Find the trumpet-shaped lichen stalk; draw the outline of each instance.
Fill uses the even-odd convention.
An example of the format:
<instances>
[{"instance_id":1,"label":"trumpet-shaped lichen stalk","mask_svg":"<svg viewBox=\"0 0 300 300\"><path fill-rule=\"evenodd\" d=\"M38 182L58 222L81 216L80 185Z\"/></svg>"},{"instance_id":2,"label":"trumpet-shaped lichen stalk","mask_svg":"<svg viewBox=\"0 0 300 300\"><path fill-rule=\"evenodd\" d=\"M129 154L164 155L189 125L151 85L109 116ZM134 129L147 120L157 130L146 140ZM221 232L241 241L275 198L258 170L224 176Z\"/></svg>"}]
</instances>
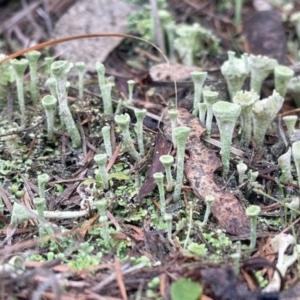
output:
<instances>
[{"instance_id":1,"label":"trumpet-shaped lichen stalk","mask_svg":"<svg viewBox=\"0 0 300 300\"><path fill-rule=\"evenodd\" d=\"M165 196L165 192L163 184L164 177L163 173L159 172L157 172L153 174L153 177L157 186L159 191L160 203L160 208L161 216L164 216L166 212L166 205Z\"/></svg>"},{"instance_id":2,"label":"trumpet-shaped lichen stalk","mask_svg":"<svg viewBox=\"0 0 300 300\"><path fill-rule=\"evenodd\" d=\"M297 12L292 13L290 17L290 22L294 24L298 39L299 42L300 40L300 11L295 11Z\"/></svg>"},{"instance_id":3,"label":"trumpet-shaped lichen stalk","mask_svg":"<svg viewBox=\"0 0 300 300\"><path fill-rule=\"evenodd\" d=\"M37 179L38 183L38 187L39 193L40 198L45 198L45 186L46 184L50 179L49 175L45 173L38 175Z\"/></svg>"},{"instance_id":4,"label":"trumpet-shaped lichen stalk","mask_svg":"<svg viewBox=\"0 0 300 300\"><path fill-rule=\"evenodd\" d=\"M14 72L12 67L10 63L10 61L7 61L3 63L0 63L0 107L1 111L5 106L7 102L6 100L7 98L7 92L8 84L9 82L13 82L15 79ZM4 54L0 53L0 60L4 59L7 56Z\"/></svg>"},{"instance_id":5,"label":"trumpet-shaped lichen stalk","mask_svg":"<svg viewBox=\"0 0 300 300\"><path fill-rule=\"evenodd\" d=\"M245 80L249 73L249 68L247 60L247 56L245 54L240 58L236 58L235 56L235 52L231 51L228 51L228 60L224 62L222 66L221 67L221 72L223 76L224 76L227 83L227 85L231 101L235 93L241 89Z\"/></svg>"},{"instance_id":6,"label":"trumpet-shaped lichen stalk","mask_svg":"<svg viewBox=\"0 0 300 300\"><path fill-rule=\"evenodd\" d=\"M248 182L247 186L249 189L253 188L256 184L256 179L258 178L259 172L257 171L254 172L254 171L250 169L247 174L248 176Z\"/></svg>"},{"instance_id":7,"label":"trumpet-shaped lichen stalk","mask_svg":"<svg viewBox=\"0 0 300 300\"><path fill-rule=\"evenodd\" d=\"M54 58L52 57L45 57L44 62L45 60L46 66L46 71L50 77L51 76L52 76L51 70L51 66L54 61Z\"/></svg>"},{"instance_id":8,"label":"trumpet-shaped lichen stalk","mask_svg":"<svg viewBox=\"0 0 300 300\"><path fill-rule=\"evenodd\" d=\"M248 61L249 65L251 74L250 81L250 89L255 91L258 95L260 95L263 82L274 70L275 66L278 64L276 60L268 57L266 56L259 55L255 55L251 54L250 56L249 54Z\"/></svg>"},{"instance_id":9,"label":"trumpet-shaped lichen stalk","mask_svg":"<svg viewBox=\"0 0 300 300\"><path fill-rule=\"evenodd\" d=\"M31 100L34 102L36 102L37 98L37 64L39 59L41 55L41 52L37 51L34 50L27 53L25 55L29 63L30 75L30 88Z\"/></svg>"},{"instance_id":10,"label":"trumpet-shaped lichen stalk","mask_svg":"<svg viewBox=\"0 0 300 300\"><path fill-rule=\"evenodd\" d=\"M241 14L243 4L243 0L235 0L234 3L234 24L237 28L240 25L241 21L241 16L242 12Z\"/></svg>"},{"instance_id":11,"label":"trumpet-shaped lichen stalk","mask_svg":"<svg viewBox=\"0 0 300 300\"><path fill-rule=\"evenodd\" d=\"M256 242L256 238L257 234L256 235L257 219L259 214L261 210L261 209L259 206L255 205L250 205L250 206L246 208L246 215L249 217L250 221L250 249L253 249L255 246Z\"/></svg>"},{"instance_id":12,"label":"trumpet-shaped lichen stalk","mask_svg":"<svg viewBox=\"0 0 300 300\"><path fill-rule=\"evenodd\" d=\"M205 118L207 110L207 104L205 103L198 103L199 119L202 124L205 124Z\"/></svg>"},{"instance_id":13,"label":"trumpet-shaped lichen stalk","mask_svg":"<svg viewBox=\"0 0 300 300\"><path fill-rule=\"evenodd\" d=\"M291 78L289 82L288 83L287 91L290 93L293 98L295 103L298 109L300 106L300 76L296 76L296 77Z\"/></svg>"},{"instance_id":14,"label":"trumpet-shaped lichen stalk","mask_svg":"<svg viewBox=\"0 0 300 300\"><path fill-rule=\"evenodd\" d=\"M184 165L185 144L189 134L191 130L189 127L182 126L180 127L176 127L174 130L174 137L176 142L177 148L177 154L176 163L177 167L176 176L176 182L174 191L173 195L173 199L174 201L178 201L180 199L181 187L183 181Z\"/></svg>"},{"instance_id":15,"label":"trumpet-shaped lichen stalk","mask_svg":"<svg viewBox=\"0 0 300 300\"><path fill-rule=\"evenodd\" d=\"M53 97L57 98L57 82L55 78L53 77L51 77L47 79L46 82L45 82L48 87L50 92Z\"/></svg>"},{"instance_id":16,"label":"trumpet-shaped lichen stalk","mask_svg":"<svg viewBox=\"0 0 300 300\"><path fill-rule=\"evenodd\" d=\"M293 221L299 213L300 198L298 197L292 197L292 199L290 203L286 203L286 206L291 210L290 215L290 222L294 222Z\"/></svg>"},{"instance_id":17,"label":"trumpet-shaped lichen stalk","mask_svg":"<svg viewBox=\"0 0 300 300\"><path fill-rule=\"evenodd\" d=\"M291 167L291 148L290 146L288 150L285 154L281 155L278 159L278 166L279 166L281 170L281 174L280 178L282 181L291 182L292 182L293 176L292 178Z\"/></svg>"},{"instance_id":18,"label":"trumpet-shaped lichen stalk","mask_svg":"<svg viewBox=\"0 0 300 300\"><path fill-rule=\"evenodd\" d=\"M57 104L57 100L54 96L50 95L47 95L42 98L42 104L44 108L46 116L47 124L47 137L48 141L53 141L54 139L54 131L55 115Z\"/></svg>"},{"instance_id":19,"label":"trumpet-shaped lichen stalk","mask_svg":"<svg viewBox=\"0 0 300 300\"><path fill-rule=\"evenodd\" d=\"M37 197L33 199L33 203L38 213L38 216L42 218L44 218L44 212L46 209L46 203L45 198Z\"/></svg>"},{"instance_id":20,"label":"trumpet-shaped lichen stalk","mask_svg":"<svg viewBox=\"0 0 300 300\"><path fill-rule=\"evenodd\" d=\"M104 107L104 114L112 115L113 114L112 101L112 89L115 85L115 83L113 82L107 82L109 83L105 84L104 90L102 95Z\"/></svg>"},{"instance_id":21,"label":"trumpet-shaped lichen stalk","mask_svg":"<svg viewBox=\"0 0 300 300\"><path fill-rule=\"evenodd\" d=\"M130 116L126 113L127 114L116 115L115 117L115 121L120 127L122 131L124 145L127 151L129 152L130 156L137 161L141 160L140 159L140 156L138 152L137 152L135 148L134 143L130 135L129 128L130 120Z\"/></svg>"},{"instance_id":22,"label":"trumpet-shaped lichen stalk","mask_svg":"<svg viewBox=\"0 0 300 300\"><path fill-rule=\"evenodd\" d=\"M290 68L286 66L282 65L277 65L275 68L274 72L275 82L275 88L278 93L283 97L285 96L287 90L288 84L290 80L294 75L294 71Z\"/></svg>"},{"instance_id":23,"label":"trumpet-shaped lichen stalk","mask_svg":"<svg viewBox=\"0 0 300 300\"><path fill-rule=\"evenodd\" d=\"M202 223L200 224L203 226L205 226L207 224L211 209L211 206L215 198L211 195L209 195L205 196L205 198L206 208L204 218Z\"/></svg>"},{"instance_id":24,"label":"trumpet-shaped lichen stalk","mask_svg":"<svg viewBox=\"0 0 300 300\"><path fill-rule=\"evenodd\" d=\"M218 92L208 90L204 90L203 93L204 104L205 102L206 104L207 109L206 122L206 132L209 137L211 134L212 123L213 115L212 108L213 104L217 102L218 100Z\"/></svg>"},{"instance_id":25,"label":"trumpet-shaped lichen stalk","mask_svg":"<svg viewBox=\"0 0 300 300\"><path fill-rule=\"evenodd\" d=\"M198 105L201 101L201 95L203 86L207 76L207 72L203 72L195 71L193 72L191 72L190 75L192 79L194 86L194 92L193 111L193 115L197 115L198 113Z\"/></svg>"},{"instance_id":26,"label":"trumpet-shaped lichen stalk","mask_svg":"<svg viewBox=\"0 0 300 300\"><path fill-rule=\"evenodd\" d=\"M96 176L99 175L101 179L102 184L104 189L106 190L109 188L108 175L108 174L106 170L107 157L106 154L98 154L94 156L94 160L98 167L97 173Z\"/></svg>"},{"instance_id":27,"label":"trumpet-shaped lichen stalk","mask_svg":"<svg viewBox=\"0 0 300 300\"><path fill-rule=\"evenodd\" d=\"M254 104L258 99L259 101L259 95L255 92L253 90L249 91L239 91L235 94L233 98L233 102L241 106L241 119L242 131L241 144L246 147L250 144L252 129L252 109Z\"/></svg>"},{"instance_id":28,"label":"trumpet-shaped lichen stalk","mask_svg":"<svg viewBox=\"0 0 300 300\"><path fill-rule=\"evenodd\" d=\"M59 112L61 119L65 125L70 136L74 147L81 147L81 137L77 128L74 120L68 106L67 91L66 89L67 77L70 71L73 66L73 64L67 61L62 60L60 61L56 61L52 63L51 67L51 71L53 75L57 82L57 94L59 106Z\"/></svg>"},{"instance_id":29,"label":"trumpet-shaped lichen stalk","mask_svg":"<svg viewBox=\"0 0 300 300\"><path fill-rule=\"evenodd\" d=\"M185 24L180 24L176 26L176 36L177 36L173 42L175 50L177 51L181 59L183 64L187 66L192 66L194 61L195 54L198 52L199 48L199 37L201 33L201 28L199 24L195 23L191 25Z\"/></svg>"},{"instance_id":30,"label":"trumpet-shaped lichen stalk","mask_svg":"<svg viewBox=\"0 0 300 300\"><path fill-rule=\"evenodd\" d=\"M174 135L174 131L177 125L177 119L178 113L177 109L174 109L172 108L168 110L168 115L170 119L171 124L172 140L173 146L174 148L178 147L176 145L176 141Z\"/></svg>"},{"instance_id":31,"label":"trumpet-shaped lichen stalk","mask_svg":"<svg viewBox=\"0 0 300 300\"><path fill-rule=\"evenodd\" d=\"M11 62L14 71L16 82L17 87L17 91L19 106L22 117L22 121L24 124L25 120L25 107L24 90L23 77L26 69L28 65L28 60L26 59L16 60L18 59L13 59Z\"/></svg>"},{"instance_id":32,"label":"trumpet-shaped lichen stalk","mask_svg":"<svg viewBox=\"0 0 300 300\"><path fill-rule=\"evenodd\" d=\"M174 157L170 155L163 155L161 156L160 157L160 161L163 165L165 169L166 174L167 182L166 190L169 192L173 190L174 184L174 183L171 172L171 167L174 162Z\"/></svg>"},{"instance_id":33,"label":"trumpet-shaped lichen stalk","mask_svg":"<svg viewBox=\"0 0 300 300\"><path fill-rule=\"evenodd\" d=\"M41 52L37 51L34 50L27 53L25 55L29 63L30 77L30 93L32 102L35 103L37 98L37 85L36 87L37 79L37 75L36 77L37 71L37 64L39 59L41 55Z\"/></svg>"},{"instance_id":34,"label":"trumpet-shaped lichen stalk","mask_svg":"<svg viewBox=\"0 0 300 300\"><path fill-rule=\"evenodd\" d=\"M236 166L237 168L239 179L239 184L242 184L243 183L245 178L245 174L248 168L246 164L241 160Z\"/></svg>"},{"instance_id":35,"label":"trumpet-shaped lichen stalk","mask_svg":"<svg viewBox=\"0 0 300 300\"><path fill-rule=\"evenodd\" d=\"M282 119L285 124L287 128L287 133L289 137L290 138L295 129L295 127L298 117L295 115L287 115L289 116L284 116Z\"/></svg>"},{"instance_id":36,"label":"trumpet-shaped lichen stalk","mask_svg":"<svg viewBox=\"0 0 300 300\"><path fill-rule=\"evenodd\" d=\"M167 236L168 239L171 244L175 244L174 243L172 239L172 214L168 213L165 213L164 216L164 220L166 224Z\"/></svg>"},{"instance_id":37,"label":"trumpet-shaped lichen stalk","mask_svg":"<svg viewBox=\"0 0 300 300\"><path fill-rule=\"evenodd\" d=\"M96 71L97 71L99 87L100 89L103 102L103 104L104 114L111 115L113 114L113 111L111 97L111 84L107 85L105 79L105 67L102 63L98 62L96 62Z\"/></svg>"},{"instance_id":38,"label":"trumpet-shaped lichen stalk","mask_svg":"<svg viewBox=\"0 0 300 300\"><path fill-rule=\"evenodd\" d=\"M132 105L133 101L133 90L135 83L135 81L133 80L129 80L127 81L128 87L128 104L131 105Z\"/></svg>"},{"instance_id":39,"label":"trumpet-shaped lichen stalk","mask_svg":"<svg viewBox=\"0 0 300 300\"><path fill-rule=\"evenodd\" d=\"M101 236L103 239L106 245L108 245L109 241L109 228L108 219L106 213L106 208L108 201L106 198L105 198L98 200L94 201L94 205L96 208L99 214L99 221L101 225Z\"/></svg>"},{"instance_id":40,"label":"trumpet-shaped lichen stalk","mask_svg":"<svg viewBox=\"0 0 300 300\"><path fill-rule=\"evenodd\" d=\"M144 156L144 150L143 131L143 121L147 111L146 109L134 109L134 113L137 121L136 124L136 130L138 146L140 154L140 156Z\"/></svg>"},{"instance_id":41,"label":"trumpet-shaped lichen stalk","mask_svg":"<svg viewBox=\"0 0 300 300\"><path fill-rule=\"evenodd\" d=\"M237 120L240 114L241 110L240 106L237 104L224 101L220 101L215 103L212 107L213 112L215 116L219 128L221 144L221 155L223 171L223 177L226 177L229 171L229 164L230 152L232 140L233 133L235 126Z\"/></svg>"},{"instance_id":42,"label":"trumpet-shaped lichen stalk","mask_svg":"<svg viewBox=\"0 0 300 300\"><path fill-rule=\"evenodd\" d=\"M283 103L284 99L279 93L274 90L272 95L267 98L260 101L255 102L253 106L252 112L253 118L253 138L255 142L257 147L262 147L265 135L269 126L274 119L281 108Z\"/></svg>"},{"instance_id":43,"label":"trumpet-shaped lichen stalk","mask_svg":"<svg viewBox=\"0 0 300 300\"><path fill-rule=\"evenodd\" d=\"M85 65L86 64L82 61L78 62L77 61L75 65L78 71L78 83L79 99L82 100L83 100L84 81Z\"/></svg>"},{"instance_id":44,"label":"trumpet-shaped lichen stalk","mask_svg":"<svg viewBox=\"0 0 300 300\"><path fill-rule=\"evenodd\" d=\"M45 198L37 197L33 199L33 203L37 211L39 218L40 216L39 229L39 236L42 237L44 233L45 229L45 225L43 219L44 221L44 212L46 209L46 203Z\"/></svg>"},{"instance_id":45,"label":"trumpet-shaped lichen stalk","mask_svg":"<svg viewBox=\"0 0 300 300\"><path fill-rule=\"evenodd\" d=\"M107 125L108 126L105 126L101 129L102 133L103 141L106 153L109 158L112 157L112 150L111 139L111 135L110 131L111 127Z\"/></svg>"},{"instance_id":46,"label":"trumpet-shaped lichen stalk","mask_svg":"<svg viewBox=\"0 0 300 300\"><path fill-rule=\"evenodd\" d=\"M298 180L298 185L300 188L300 141L299 141L292 143L292 153L296 168Z\"/></svg>"}]
</instances>

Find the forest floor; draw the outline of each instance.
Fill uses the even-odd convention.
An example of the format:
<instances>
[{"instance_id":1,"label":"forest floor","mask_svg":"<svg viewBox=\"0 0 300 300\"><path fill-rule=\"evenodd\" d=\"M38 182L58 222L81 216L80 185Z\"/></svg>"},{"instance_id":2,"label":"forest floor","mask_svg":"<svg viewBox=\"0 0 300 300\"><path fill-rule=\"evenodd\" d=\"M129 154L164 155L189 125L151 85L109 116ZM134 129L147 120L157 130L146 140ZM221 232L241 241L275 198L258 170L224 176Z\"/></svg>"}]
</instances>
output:
<instances>
[{"instance_id":1,"label":"forest floor","mask_svg":"<svg viewBox=\"0 0 300 300\"><path fill-rule=\"evenodd\" d=\"M293 8L281 6L262 10L254 5L256 1L244 1L240 25L234 24L234 8L230 1L180 0L168 0L166 9L177 23L200 24L218 38L218 48L211 47L212 40L207 37L194 59L193 66L183 66L179 52L171 58L173 65L171 70L155 47L127 37L100 46L108 52L102 55L107 77L113 76L115 85L112 94L115 109L131 116L130 130L133 138L136 119L133 108L148 109L143 128L145 148L145 154L137 161L124 150L122 134L112 115L104 115L96 71L89 64L84 83L84 98L79 100L77 73L72 71L69 80L68 101L81 138L81 147L74 147L65 128L56 128L54 141L48 141L46 119L42 104L31 102L29 90L29 72L25 74L26 119L23 124L18 108L15 82L8 85L6 101L1 103L0 136L0 253L1 299L200 299L204 300L241 299L300 299L300 259L290 266L281 280L279 289L272 293L262 291L276 274L277 252L272 247L271 239L282 233L291 234L295 244L300 243L299 214L294 217L284 205L300 195L296 170L293 165L293 180L289 182L282 181L277 159L288 150L290 144L284 144L286 138L281 120L286 115L298 115L300 111L290 94L286 94L283 106L266 135L263 147L259 148L252 142L248 148L239 147L239 131L235 130L231 153L229 174L223 179L220 155L219 130L214 120L211 137L206 136L204 126L189 113L193 106L194 88L189 75L191 71L200 70L209 73L205 83L218 92L222 100L228 99L226 82L219 69L227 57L227 51L235 51L239 57L242 53L266 55L291 68L298 75L299 46L295 26L289 20L291 13L300 10L300 3L296 2ZM67 0L0 1L0 51L7 55L56 37L54 28L60 18L81 1ZM164 111L171 105L177 105L179 113L177 123L192 128L186 144L184 172L185 176L180 201L174 202L172 192L166 193L166 213L172 217L170 225L161 213L160 195L153 179L153 173L165 171L159 159L161 155L171 154L176 159L176 151L172 146L169 120ZM52 219L45 219L35 216L16 225L10 221L15 203L22 205L27 212L35 208L34 201L40 194L37 177L46 173L49 177L45 193L47 212L82 212L81 217ZM109 178L109 188L103 188L103 183L98 176L94 156L105 151L101 129L109 124L113 152L106 165ZM250 223L244 211L250 205L258 205L261 210L257 224L257 235L255 249L249 249ZM57 58L79 53L75 48L90 51L80 42L68 52L52 47L40 50L43 58L50 55ZM44 83L49 76L42 63L38 70L38 90L40 100L50 92ZM204 201L207 191L216 193L207 225L202 226L206 205ZM274 77L269 75L262 88L261 99L270 96L274 89ZM240 185L236 166L242 160L248 167L248 178ZM127 105L128 93L127 80L135 80L133 105ZM258 173L256 188L248 184L253 171ZM94 206L92 202L105 199L104 212ZM85 57L79 58L87 63L97 59L97 54ZM75 19L76 23L88 22L84 13ZM131 27L125 32L137 36L140 32ZM90 39L92 47L98 48L97 40ZM289 257L294 251L290 246L285 253ZM102 0L108 10L111 1ZM249 89L249 76L243 88ZM177 88L173 85L176 74ZM66 31L65 36L74 34Z\"/></svg>"}]
</instances>

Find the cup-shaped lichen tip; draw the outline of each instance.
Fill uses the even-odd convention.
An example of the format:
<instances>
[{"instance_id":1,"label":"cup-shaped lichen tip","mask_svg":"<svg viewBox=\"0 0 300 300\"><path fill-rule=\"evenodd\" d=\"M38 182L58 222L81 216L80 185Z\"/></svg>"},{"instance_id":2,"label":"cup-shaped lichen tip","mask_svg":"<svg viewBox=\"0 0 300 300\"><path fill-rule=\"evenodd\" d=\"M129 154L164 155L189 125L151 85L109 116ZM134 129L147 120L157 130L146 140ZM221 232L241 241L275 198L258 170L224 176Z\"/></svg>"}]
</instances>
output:
<instances>
[{"instance_id":1,"label":"cup-shaped lichen tip","mask_svg":"<svg viewBox=\"0 0 300 300\"><path fill-rule=\"evenodd\" d=\"M122 127L123 126L127 127L130 123L130 118L129 114L125 113L125 114L116 115L114 119L115 119L115 121L118 125Z\"/></svg>"},{"instance_id":2,"label":"cup-shaped lichen tip","mask_svg":"<svg viewBox=\"0 0 300 300\"><path fill-rule=\"evenodd\" d=\"M275 88L278 93L283 97L285 96L287 90L288 84L288 83L290 80L294 75L294 71L290 68L286 66L282 65L279 65L275 67L274 75L275 73Z\"/></svg>"},{"instance_id":3,"label":"cup-shaped lichen tip","mask_svg":"<svg viewBox=\"0 0 300 300\"><path fill-rule=\"evenodd\" d=\"M47 95L42 98L42 104L45 109L51 110L56 108L57 104L57 99L53 96L51 95Z\"/></svg>"},{"instance_id":4,"label":"cup-shaped lichen tip","mask_svg":"<svg viewBox=\"0 0 300 300\"><path fill-rule=\"evenodd\" d=\"M250 205L250 206L246 208L246 215L249 217L254 217L258 216L261 210L261 208L257 205Z\"/></svg>"},{"instance_id":5,"label":"cup-shaped lichen tip","mask_svg":"<svg viewBox=\"0 0 300 300\"><path fill-rule=\"evenodd\" d=\"M176 127L174 130L174 136L176 140L177 144L177 145L182 144L184 144L191 130L191 128L184 126L179 126L181 127Z\"/></svg>"},{"instance_id":6,"label":"cup-shaped lichen tip","mask_svg":"<svg viewBox=\"0 0 300 300\"><path fill-rule=\"evenodd\" d=\"M206 128L206 132L209 137L211 133L213 114L212 109L212 105L218 101L218 92L215 91L205 90L202 92L203 96L204 102L206 105Z\"/></svg>"},{"instance_id":7,"label":"cup-shaped lichen tip","mask_svg":"<svg viewBox=\"0 0 300 300\"><path fill-rule=\"evenodd\" d=\"M66 76L69 73L73 66L73 63L70 62L65 60L60 60L58 61L54 61L51 65L51 71L53 75L58 77L62 76Z\"/></svg>"},{"instance_id":8,"label":"cup-shaped lichen tip","mask_svg":"<svg viewBox=\"0 0 300 300\"><path fill-rule=\"evenodd\" d=\"M99 166L105 166L105 165L107 161L107 155L105 154L98 154L94 156L95 163Z\"/></svg>"},{"instance_id":9,"label":"cup-shaped lichen tip","mask_svg":"<svg viewBox=\"0 0 300 300\"><path fill-rule=\"evenodd\" d=\"M240 115L241 109L240 105L224 101L220 101L215 103L212 107L213 112L216 118L219 129L221 142L221 154L223 169L223 177L226 177L229 171L229 165L230 151L233 133L238 116Z\"/></svg>"}]
</instances>

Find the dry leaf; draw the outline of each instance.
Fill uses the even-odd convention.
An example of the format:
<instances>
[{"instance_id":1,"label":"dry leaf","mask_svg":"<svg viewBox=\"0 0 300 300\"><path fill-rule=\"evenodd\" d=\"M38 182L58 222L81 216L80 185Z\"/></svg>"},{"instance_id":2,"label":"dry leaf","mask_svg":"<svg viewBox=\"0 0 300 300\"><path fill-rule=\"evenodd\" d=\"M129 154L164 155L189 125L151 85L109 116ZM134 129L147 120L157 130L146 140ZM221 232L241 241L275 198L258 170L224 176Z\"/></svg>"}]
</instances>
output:
<instances>
[{"instance_id":1,"label":"dry leaf","mask_svg":"<svg viewBox=\"0 0 300 300\"><path fill-rule=\"evenodd\" d=\"M185 66L181 64L177 63L172 65L170 65L166 63L163 63L152 66L149 71L152 80L157 81L170 81L174 79L177 81L182 81L190 78L190 73L194 71L201 71L202 69L198 67L190 66Z\"/></svg>"},{"instance_id":2,"label":"dry leaf","mask_svg":"<svg viewBox=\"0 0 300 300\"><path fill-rule=\"evenodd\" d=\"M220 189L214 181L214 172L221 167L220 159L217 157L214 151L206 147L200 140L200 136L206 130L201 126L197 117L192 116L189 112L182 108L179 108L177 123L178 126L189 126L191 129L186 145L186 153L187 151L190 158L186 160L185 169L186 177L189 181L194 192L198 197L203 199L208 195L212 195L215 199L212 205L211 210L213 216L217 219L220 226L230 234L240 235L249 234L249 222L238 200L235 196L228 192ZM171 134L170 121L166 112L163 117L164 127L164 132L169 140L171 138Z\"/></svg>"},{"instance_id":3,"label":"dry leaf","mask_svg":"<svg viewBox=\"0 0 300 300\"><path fill-rule=\"evenodd\" d=\"M61 18L57 23L55 29L55 38L65 36L80 34L84 34L100 32L107 32L126 33L127 20L126 17L132 10L132 5L129 5L128 1L122 0L91 0L87 1L79 1L73 6ZM72 62L83 61L86 63L86 70L95 72L95 63L98 61L103 62L114 48L122 41L122 38L116 37L110 37L108 38L82 39L56 45L55 48L56 53L66 58Z\"/></svg>"},{"instance_id":4,"label":"dry leaf","mask_svg":"<svg viewBox=\"0 0 300 300\"><path fill-rule=\"evenodd\" d=\"M162 134L158 133L156 136L155 147L153 153L151 165L146 174L146 177L144 182L136 198L136 202L141 200L146 196L151 193L156 186L156 184L153 178L153 174L156 172L163 172L164 168L159 159L161 155L168 154L171 148L171 143L167 140L165 138Z\"/></svg>"}]
</instances>

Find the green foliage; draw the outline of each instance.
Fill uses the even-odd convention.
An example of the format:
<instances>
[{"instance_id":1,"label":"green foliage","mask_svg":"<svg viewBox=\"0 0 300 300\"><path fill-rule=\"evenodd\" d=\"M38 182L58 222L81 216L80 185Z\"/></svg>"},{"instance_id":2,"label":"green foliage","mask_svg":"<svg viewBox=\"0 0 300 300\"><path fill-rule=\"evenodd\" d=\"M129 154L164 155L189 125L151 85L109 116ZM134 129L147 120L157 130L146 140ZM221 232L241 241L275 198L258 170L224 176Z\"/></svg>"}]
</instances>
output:
<instances>
[{"instance_id":1,"label":"green foliage","mask_svg":"<svg viewBox=\"0 0 300 300\"><path fill-rule=\"evenodd\" d=\"M203 235L209 244L210 244L215 248L218 250L222 250L226 248L230 248L232 244L231 240L230 240L222 230L218 229L217 228L216 232L203 233Z\"/></svg>"},{"instance_id":2,"label":"green foliage","mask_svg":"<svg viewBox=\"0 0 300 300\"><path fill-rule=\"evenodd\" d=\"M208 250L207 249L205 245L205 244L190 243L192 244L188 245L187 249L192 253L200 256L204 256L206 255Z\"/></svg>"},{"instance_id":3,"label":"green foliage","mask_svg":"<svg viewBox=\"0 0 300 300\"><path fill-rule=\"evenodd\" d=\"M197 23L191 24L175 24L175 19L166 8L166 1L158 1L157 5L158 7L158 17L159 17L166 45L168 44L169 56L173 59L173 45L179 55L184 65L192 65L195 60L200 57L204 57L209 54L215 54L218 52L220 39L209 30L201 26ZM155 32L153 26L153 18L151 15L151 11L150 6L147 4L142 6L139 10L134 10L128 17L129 30L134 34L138 34L144 39L155 42Z\"/></svg>"},{"instance_id":4,"label":"green foliage","mask_svg":"<svg viewBox=\"0 0 300 300\"><path fill-rule=\"evenodd\" d=\"M140 34L143 38L150 41L153 40L153 28L151 14L151 10L149 4L143 4L140 9L134 10L128 15L127 19L128 23L128 27L130 31L131 32L136 34L136 33ZM166 1L164 0L158 0L157 3L158 9L165 12L170 15L166 9L165 11L166 5ZM137 33L137 29L138 27L138 31Z\"/></svg>"},{"instance_id":5,"label":"green foliage","mask_svg":"<svg viewBox=\"0 0 300 300\"><path fill-rule=\"evenodd\" d=\"M95 254L93 254L94 248L95 247L89 244L91 243L85 242L84 242L80 244L80 247L77 254L72 260L68 262L68 266L75 269L80 270L95 266L99 263L102 256L102 252L98 252Z\"/></svg>"},{"instance_id":6,"label":"green foliage","mask_svg":"<svg viewBox=\"0 0 300 300\"><path fill-rule=\"evenodd\" d=\"M0 84L3 85L7 85L8 82L13 82L15 79L12 67L10 64L10 62L6 62L1 64L0 65ZM1 54L0 55L0 59L4 58L5 55Z\"/></svg>"},{"instance_id":7,"label":"green foliage","mask_svg":"<svg viewBox=\"0 0 300 300\"><path fill-rule=\"evenodd\" d=\"M172 283L170 289L171 299L174 300L194 300L199 299L202 293L202 288L199 283L194 282L189 279L185 278L181 278L176 281Z\"/></svg>"}]
</instances>

